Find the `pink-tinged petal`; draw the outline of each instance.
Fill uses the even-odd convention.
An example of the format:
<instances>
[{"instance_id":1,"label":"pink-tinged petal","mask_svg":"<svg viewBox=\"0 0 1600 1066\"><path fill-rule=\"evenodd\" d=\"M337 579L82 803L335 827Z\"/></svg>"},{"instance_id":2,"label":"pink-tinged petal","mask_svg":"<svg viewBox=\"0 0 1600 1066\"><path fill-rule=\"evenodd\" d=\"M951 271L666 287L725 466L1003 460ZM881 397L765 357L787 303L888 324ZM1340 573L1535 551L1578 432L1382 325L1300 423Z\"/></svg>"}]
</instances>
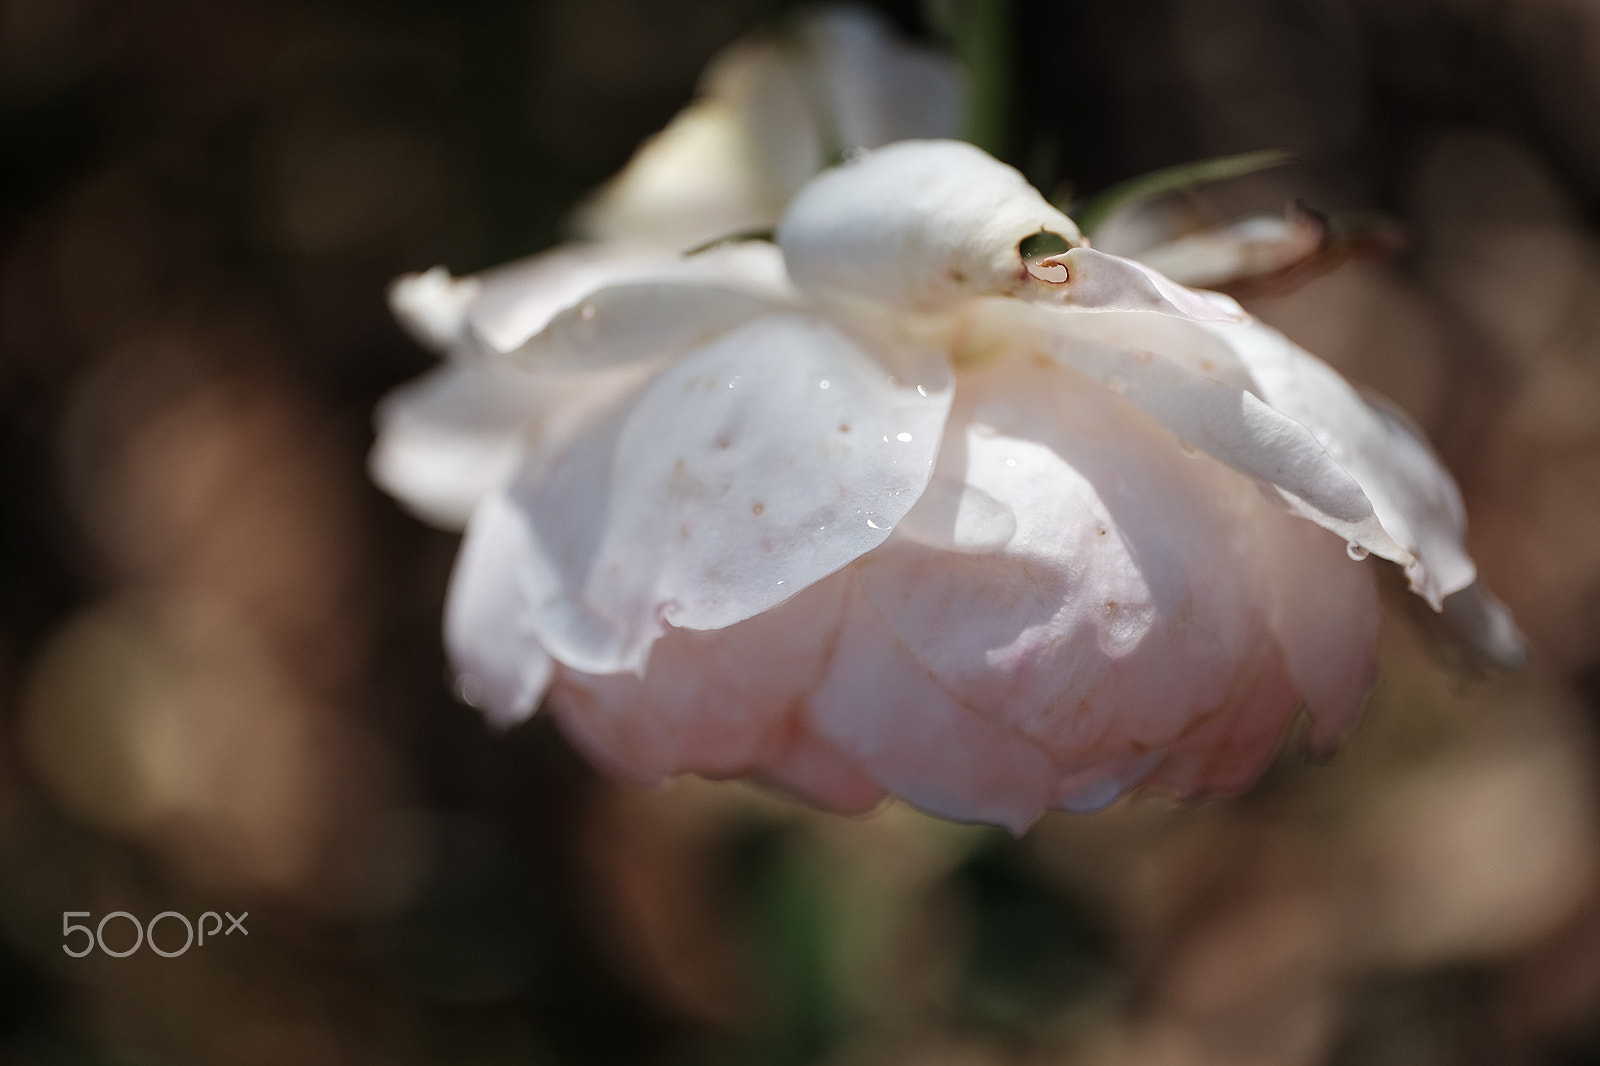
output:
<instances>
[{"instance_id":1,"label":"pink-tinged petal","mask_svg":"<svg viewBox=\"0 0 1600 1066\"><path fill-rule=\"evenodd\" d=\"M773 607L881 543L926 487L950 399L950 371L941 356L907 354L894 373L847 334L817 318L782 313L758 319L681 358L561 451L541 451L512 492L535 530L539 637L555 658L575 669L598 674L644 669L650 646L666 625L705 630L728 626Z\"/></svg>"},{"instance_id":2,"label":"pink-tinged petal","mask_svg":"<svg viewBox=\"0 0 1600 1066\"><path fill-rule=\"evenodd\" d=\"M1288 676L1305 702L1310 724L1308 740L1313 749L1326 753L1353 726L1375 677L1375 654L1381 611L1373 568L1352 563L1345 546L1312 524L1274 510L1264 510L1257 521L1252 571L1259 583L1270 626Z\"/></svg>"},{"instance_id":3,"label":"pink-tinged petal","mask_svg":"<svg viewBox=\"0 0 1600 1066\"><path fill-rule=\"evenodd\" d=\"M865 813L878 806L888 794L885 788L865 772L854 759L816 733L804 716L797 716L787 742L780 751L769 757L758 774L762 779L824 808L842 814Z\"/></svg>"},{"instance_id":4,"label":"pink-tinged petal","mask_svg":"<svg viewBox=\"0 0 1600 1066\"><path fill-rule=\"evenodd\" d=\"M1126 401L1047 361L1016 357L964 373L938 467L939 478L960 478L982 495L969 497L979 508L1009 507L1016 529L1008 541L977 551L962 526L996 533L994 519L964 523L957 506L945 548L932 541L933 523L912 512L896 537L855 565L862 589L886 626L950 700L1007 735L1025 739L1055 762L1049 802L1080 810L1104 804L1148 774L1183 792L1236 788L1271 754L1302 695L1348 713L1345 694L1363 690L1370 672L1372 604L1368 573L1357 574L1352 609L1342 607L1344 575L1325 575L1346 631L1318 631L1329 665L1321 673L1305 662L1299 675L1284 669L1275 638L1296 639L1297 656L1316 654L1264 589L1303 544L1294 522L1265 503L1249 481L1202 457L1185 456L1172 436ZM1225 758L1209 761L1205 741L1246 757L1247 772ZM1324 585L1308 576L1295 589L1314 600ZM1348 569L1363 570L1330 538ZM903 781L884 782L904 795Z\"/></svg>"},{"instance_id":5,"label":"pink-tinged petal","mask_svg":"<svg viewBox=\"0 0 1600 1066\"><path fill-rule=\"evenodd\" d=\"M1144 264L1083 246L1033 261L1033 269L1040 274L1059 267L1058 283L1052 288L1031 291L1025 294L1036 302L1060 305L1084 311L1154 312L1200 322L1244 322L1248 317L1234 300L1224 295L1188 289Z\"/></svg>"},{"instance_id":6,"label":"pink-tinged petal","mask_svg":"<svg viewBox=\"0 0 1600 1066\"><path fill-rule=\"evenodd\" d=\"M525 561L532 549L525 516L498 493L486 500L474 515L453 573L445 612L444 639L457 679L458 691L469 702L481 708L491 723L507 729L530 716L536 709L552 676L553 662L532 633L530 606L520 577Z\"/></svg>"},{"instance_id":7,"label":"pink-tinged petal","mask_svg":"<svg viewBox=\"0 0 1600 1066\"><path fill-rule=\"evenodd\" d=\"M840 577L818 583L791 600L728 628L708 632L668 627L650 649L643 673L590 674L563 667L550 701L564 729L592 757L637 779L654 780L685 771L716 778L754 774L786 753L799 727L797 712L817 682L836 638L846 585Z\"/></svg>"},{"instance_id":8,"label":"pink-tinged petal","mask_svg":"<svg viewBox=\"0 0 1600 1066\"><path fill-rule=\"evenodd\" d=\"M810 720L817 733L843 752L884 788L929 813L956 820L999 824L1019 833L1052 803L1056 769L1038 746L986 714L963 706L929 674L924 665L896 635L866 594L857 586L850 590L843 627L823 684L810 698Z\"/></svg>"}]
</instances>

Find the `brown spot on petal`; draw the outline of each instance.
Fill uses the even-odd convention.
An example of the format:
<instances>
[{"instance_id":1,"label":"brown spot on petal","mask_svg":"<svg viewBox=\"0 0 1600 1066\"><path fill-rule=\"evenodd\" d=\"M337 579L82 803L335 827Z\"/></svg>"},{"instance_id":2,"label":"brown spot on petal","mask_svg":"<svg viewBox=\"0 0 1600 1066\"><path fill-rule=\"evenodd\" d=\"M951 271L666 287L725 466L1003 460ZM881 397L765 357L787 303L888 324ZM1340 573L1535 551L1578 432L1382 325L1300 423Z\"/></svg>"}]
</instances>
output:
<instances>
[{"instance_id":1,"label":"brown spot on petal","mask_svg":"<svg viewBox=\"0 0 1600 1066\"><path fill-rule=\"evenodd\" d=\"M765 509L764 504L760 502L757 502L752 505L751 511L753 515L758 516L762 515Z\"/></svg>"}]
</instances>

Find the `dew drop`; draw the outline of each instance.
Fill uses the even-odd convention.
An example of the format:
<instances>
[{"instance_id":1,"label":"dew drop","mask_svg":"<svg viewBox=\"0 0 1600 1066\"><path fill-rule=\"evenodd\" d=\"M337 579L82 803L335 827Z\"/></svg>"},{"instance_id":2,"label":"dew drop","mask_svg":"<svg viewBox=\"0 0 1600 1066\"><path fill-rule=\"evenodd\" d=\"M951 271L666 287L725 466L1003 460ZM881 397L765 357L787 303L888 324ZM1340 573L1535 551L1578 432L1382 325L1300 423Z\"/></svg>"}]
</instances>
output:
<instances>
[{"instance_id":1,"label":"dew drop","mask_svg":"<svg viewBox=\"0 0 1600 1066\"><path fill-rule=\"evenodd\" d=\"M916 385L916 391L923 397L927 397L928 393L924 385Z\"/></svg>"},{"instance_id":2,"label":"dew drop","mask_svg":"<svg viewBox=\"0 0 1600 1066\"><path fill-rule=\"evenodd\" d=\"M1370 554L1368 549L1354 541L1347 542L1346 551L1349 558L1356 561L1360 561L1366 559Z\"/></svg>"},{"instance_id":3,"label":"dew drop","mask_svg":"<svg viewBox=\"0 0 1600 1066\"><path fill-rule=\"evenodd\" d=\"M819 382L819 388L825 390L829 389L831 386L831 381L828 379L821 379Z\"/></svg>"},{"instance_id":4,"label":"dew drop","mask_svg":"<svg viewBox=\"0 0 1600 1066\"><path fill-rule=\"evenodd\" d=\"M902 431L896 434L896 440L902 443L908 443L912 441L913 437L909 432Z\"/></svg>"},{"instance_id":5,"label":"dew drop","mask_svg":"<svg viewBox=\"0 0 1600 1066\"><path fill-rule=\"evenodd\" d=\"M469 674L464 673L457 676L455 683L455 695L459 701L469 706L476 708L480 706L481 692L481 687L477 679Z\"/></svg>"},{"instance_id":6,"label":"dew drop","mask_svg":"<svg viewBox=\"0 0 1600 1066\"><path fill-rule=\"evenodd\" d=\"M1197 458L1200 454L1199 449L1189 442L1180 438L1178 441L1178 450L1185 456L1191 458Z\"/></svg>"},{"instance_id":7,"label":"dew drop","mask_svg":"<svg viewBox=\"0 0 1600 1066\"><path fill-rule=\"evenodd\" d=\"M1005 461L1006 467L1015 467L1017 464L1017 460L1013 457L1008 457Z\"/></svg>"},{"instance_id":8,"label":"dew drop","mask_svg":"<svg viewBox=\"0 0 1600 1066\"><path fill-rule=\"evenodd\" d=\"M597 312L597 308L591 303L586 302L579 307L579 316L582 321L587 322L591 322L596 318Z\"/></svg>"},{"instance_id":9,"label":"dew drop","mask_svg":"<svg viewBox=\"0 0 1600 1066\"><path fill-rule=\"evenodd\" d=\"M737 375L728 381L727 388L732 389L742 382L742 376Z\"/></svg>"},{"instance_id":10,"label":"dew drop","mask_svg":"<svg viewBox=\"0 0 1600 1066\"><path fill-rule=\"evenodd\" d=\"M867 518L866 523L869 527L875 530L880 530L884 527L879 526L872 518Z\"/></svg>"}]
</instances>

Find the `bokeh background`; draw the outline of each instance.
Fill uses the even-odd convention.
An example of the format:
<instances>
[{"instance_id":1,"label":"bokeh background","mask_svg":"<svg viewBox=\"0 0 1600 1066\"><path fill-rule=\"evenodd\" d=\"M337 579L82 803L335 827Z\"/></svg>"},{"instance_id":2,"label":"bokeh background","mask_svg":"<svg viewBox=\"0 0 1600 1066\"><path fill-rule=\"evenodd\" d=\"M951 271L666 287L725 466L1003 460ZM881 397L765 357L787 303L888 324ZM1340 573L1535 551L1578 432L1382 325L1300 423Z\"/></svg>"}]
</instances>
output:
<instances>
[{"instance_id":1,"label":"bokeh background","mask_svg":"<svg viewBox=\"0 0 1600 1066\"><path fill-rule=\"evenodd\" d=\"M897 806L857 820L820 815L750 786L687 780L653 791L600 779L542 718L499 737L452 697L437 630L455 539L411 521L364 478L374 401L431 362L387 317L387 279L441 262L462 273L549 246L570 207L689 99L704 62L741 34L781 31L794 5L744 0L0 0L0 1064L429 1063L1395 1064L1600 1062L1600 242L1600 7L1585 0L959 0L878 4L906 33L988 63L989 136L1044 189L1086 195L1153 168L1262 147L1290 148L1299 160L1168 204L1192 225L1304 203L1387 233L1378 248L1245 294L1253 311L1408 411L1434 438L1468 497L1472 552L1534 642L1533 665L1512 676L1475 676L1393 586L1379 690L1346 750L1320 766L1290 754L1247 796L1187 806L1133 801L1094 817L1048 816L1023 837L939 823ZM248 911L247 930L173 958L63 954L65 912Z\"/></svg>"}]
</instances>

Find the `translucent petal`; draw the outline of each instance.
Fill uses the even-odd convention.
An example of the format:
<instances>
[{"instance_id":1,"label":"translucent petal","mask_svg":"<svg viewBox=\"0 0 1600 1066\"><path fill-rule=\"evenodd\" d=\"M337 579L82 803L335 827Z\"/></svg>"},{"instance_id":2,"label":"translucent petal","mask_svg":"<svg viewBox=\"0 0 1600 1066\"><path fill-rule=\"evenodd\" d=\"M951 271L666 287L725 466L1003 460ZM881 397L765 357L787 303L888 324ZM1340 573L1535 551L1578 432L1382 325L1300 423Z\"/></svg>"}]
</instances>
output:
<instances>
[{"instance_id":1,"label":"translucent petal","mask_svg":"<svg viewBox=\"0 0 1600 1066\"><path fill-rule=\"evenodd\" d=\"M367 462L372 480L423 520L446 529L461 529L481 499L511 478L520 454L523 428L537 418L542 406L553 398L550 386L526 374L465 363L446 364L384 396L375 413L377 439Z\"/></svg>"},{"instance_id":2,"label":"translucent petal","mask_svg":"<svg viewBox=\"0 0 1600 1066\"><path fill-rule=\"evenodd\" d=\"M1369 402L1336 372L1270 328L1254 321L1239 325L1206 327L1228 342L1251 376L1254 391L1267 403L1308 428L1341 466L1348 470L1364 490L1385 530L1412 558L1403 562L1412 587L1438 611L1445 597L1471 585L1477 572L1464 547L1465 513L1458 489L1425 441L1406 419L1387 404Z\"/></svg>"},{"instance_id":3,"label":"translucent petal","mask_svg":"<svg viewBox=\"0 0 1600 1066\"><path fill-rule=\"evenodd\" d=\"M496 494L484 502L472 519L451 579L444 624L445 645L457 675L458 692L468 701L480 707L491 722L502 727L511 727L531 715L537 708L552 675L553 663L532 633L530 607L520 576L532 548L526 519L504 496Z\"/></svg>"},{"instance_id":4,"label":"translucent petal","mask_svg":"<svg viewBox=\"0 0 1600 1066\"><path fill-rule=\"evenodd\" d=\"M461 530L480 501L513 478L526 441L535 440L546 450L560 447L560 442L640 374L638 368L626 367L607 373L579 375L534 375L507 365L486 361L456 360L392 391L380 402L375 415L377 437L367 464L374 481L420 518L444 529Z\"/></svg>"},{"instance_id":5,"label":"translucent petal","mask_svg":"<svg viewBox=\"0 0 1600 1066\"><path fill-rule=\"evenodd\" d=\"M1229 348L1209 343L1186 323L1166 314L1117 311L1085 313L1034 308L995 308L1010 323L1027 323L1041 352L1127 398L1192 446L1244 474L1279 490L1293 510L1369 551L1409 566L1415 558L1390 536L1359 480L1328 451L1323 441L1307 427L1254 395L1246 386L1225 380L1227 368L1243 369Z\"/></svg>"},{"instance_id":6,"label":"translucent petal","mask_svg":"<svg viewBox=\"0 0 1600 1066\"><path fill-rule=\"evenodd\" d=\"M512 491L536 532L540 640L559 661L588 673L640 670L664 624L707 630L728 626L770 608L881 543L926 487L950 399L950 373L941 356L909 355L891 370L836 327L806 315L782 314L760 318L681 358L558 454L541 455Z\"/></svg>"}]
</instances>

